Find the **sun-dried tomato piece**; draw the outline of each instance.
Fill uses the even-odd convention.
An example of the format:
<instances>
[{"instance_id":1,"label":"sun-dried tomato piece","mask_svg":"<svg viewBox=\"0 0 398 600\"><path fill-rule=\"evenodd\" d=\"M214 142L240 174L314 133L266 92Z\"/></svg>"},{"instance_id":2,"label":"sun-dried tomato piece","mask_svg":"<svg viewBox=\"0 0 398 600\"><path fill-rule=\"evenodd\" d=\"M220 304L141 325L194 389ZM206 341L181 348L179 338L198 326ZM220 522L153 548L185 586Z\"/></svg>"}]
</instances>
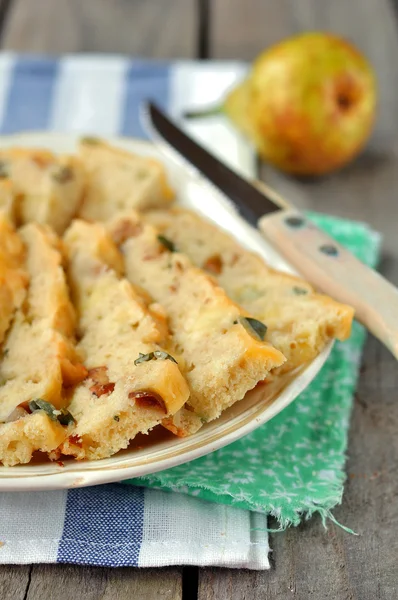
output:
<instances>
[{"instance_id":1,"label":"sun-dried tomato piece","mask_svg":"<svg viewBox=\"0 0 398 600\"><path fill-rule=\"evenodd\" d=\"M89 388L92 393L99 397L105 394L108 394L113 392L115 385L115 383L109 381L107 370L108 370L106 366L102 366L88 370L88 378L93 380L93 385Z\"/></svg>"},{"instance_id":2,"label":"sun-dried tomato piece","mask_svg":"<svg viewBox=\"0 0 398 600\"><path fill-rule=\"evenodd\" d=\"M217 275L221 274L223 266L222 260L220 256L221 255L215 254L217 255L210 256L206 261L203 266L203 268L209 272L214 274Z\"/></svg>"},{"instance_id":3,"label":"sun-dried tomato piece","mask_svg":"<svg viewBox=\"0 0 398 600\"><path fill-rule=\"evenodd\" d=\"M82 446L82 439L77 435L71 435L70 437L69 435L68 441L72 444L81 448Z\"/></svg>"},{"instance_id":4,"label":"sun-dried tomato piece","mask_svg":"<svg viewBox=\"0 0 398 600\"><path fill-rule=\"evenodd\" d=\"M148 408L157 409L166 414L167 414L167 409L164 401L157 393L150 391L139 391L135 392L129 392L129 398L136 401L134 402L141 408Z\"/></svg>"},{"instance_id":5,"label":"sun-dried tomato piece","mask_svg":"<svg viewBox=\"0 0 398 600\"><path fill-rule=\"evenodd\" d=\"M114 390L115 384L111 382L110 382L106 384L95 384L89 388L92 393L99 397L103 395L112 393Z\"/></svg>"}]
</instances>

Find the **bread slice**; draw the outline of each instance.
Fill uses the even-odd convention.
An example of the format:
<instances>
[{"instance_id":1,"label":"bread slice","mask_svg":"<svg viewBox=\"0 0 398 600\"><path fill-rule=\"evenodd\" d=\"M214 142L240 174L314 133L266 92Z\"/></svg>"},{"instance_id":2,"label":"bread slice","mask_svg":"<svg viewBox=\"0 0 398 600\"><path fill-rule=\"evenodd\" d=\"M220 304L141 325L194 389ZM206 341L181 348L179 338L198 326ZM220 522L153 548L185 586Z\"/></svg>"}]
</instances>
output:
<instances>
[{"instance_id":1,"label":"bread slice","mask_svg":"<svg viewBox=\"0 0 398 600\"><path fill-rule=\"evenodd\" d=\"M24 302L16 313L10 330L3 345L3 358L0 364L0 427L0 461L9 466L22 462L29 462L34 451L38 450L49 452L57 448L69 431L60 421L66 424L72 422L70 416L62 411L67 403L67 388L74 385L87 375L75 348L73 335L75 316L69 300L62 264L62 257L59 240L48 227L32 224L23 228L20 233L26 247L26 268L30 278L30 286Z\"/></svg>"},{"instance_id":2,"label":"bread slice","mask_svg":"<svg viewBox=\"0 0 398 600\"><path fill-rule=\"evenodd\" d=\"M72 455L79 459L85 458L96 459L107 457L126 447L138 432L146 433L161 422L163 418L174 414L189 398L189 388L173 356L164 312L159 306L148 304L138 291L121 275L123 268L122 258L102 224L91 224L81 221L75 221L66 233L65 240L69 262L69 280L79 316L80 349L84 354L89 377L75 389L68 409L77 421L69 439L61 448L62 453Z\"/></svg>"},{"instance_id":3,"label":"bread slice","mask_svg":"<svg viewBox=\"0 0 398 600\"><path fill-rule=\"evenodd\" d=\"M6 216L0 213L0 344L2 343L13 318L16 309L21 306L25 296L28 283L28 276L24 266L25 256L25 249L22 240L9 220Z\"/></svg>"},{"instance_id":4,"label":"bread slice","mask_svg":"<svg viewBox=\"0 0 398 600\"><path fill-rule=\"evenodd\" d=\"M135 155L107 144L96 138L84 138L81 142L79 151L81 160L88 175L88 182L84 202L79 214L83 219L105 221L120 210L136 209L141 210L153 207L160 207L169 203L173 195L168 185L164 166L159 162L151 158Z\"/></svg>"},{"instance_id":5,"label":"bread slice","mask_svg":"<svg viewBox=\"0 0 398 600\"><path fill-rule=\"evenodd\" d=\"M283 354L261 339L247 326L246 313L230 300L222 289L215 284L214 280L192 264L186 256L173 250L166 239L162 239L151 225L146 224L136 213L116 216L109 224L109 230L124 255L127 276L132 283L143 287L158 302L165 308L177 351L184 358L184 372L192 392L182 420L178 414L178 422L174 421L174 429L182 435L185 429L184 422L190 412L194 413L197 424L217 418L222 411L241 398L260 381L266 378L271 370L284 362ZM170 423L166 420L165 425L170 427Z\"/></svg>"},{"instance_id":6,"label":"bread slice","mask_svg":"<svg viewBox=\"0 0 398 600\"><path fill-rule=\"evenodd\" d=\"M84 173L79 161L75 156L58 156L46 150L34 149L11 148L2 150L0 154L0 173L4 179L11 181L15 200L16 197L15 217L20 224L35 222L51 225L58 234L62 233L68 225L75 214L82 200L84 185Z\"/></svg>"},{"instance_id":7,"label":"bread slice","mask_svg":"<svg viewBox=\"0 0 398 600\"><path fill-rule=\"evenodd\" d=\"M267 340L287 357L286 363L271 374L275 375L289 371L308 363L323 349L328 341L334 338L344 340L349 336L354 312L350 306L341 304L327 296L316 293L308 283L297 277L273 270L257 255L245 249L229 235L198 215L183 209L174 209L170 211L154 211L146 217L149 221L157 226L180 250L188 255L193 263L207 271L226 291L229 296L256 318L267 324Z\"/></svg>"}]
</instances>

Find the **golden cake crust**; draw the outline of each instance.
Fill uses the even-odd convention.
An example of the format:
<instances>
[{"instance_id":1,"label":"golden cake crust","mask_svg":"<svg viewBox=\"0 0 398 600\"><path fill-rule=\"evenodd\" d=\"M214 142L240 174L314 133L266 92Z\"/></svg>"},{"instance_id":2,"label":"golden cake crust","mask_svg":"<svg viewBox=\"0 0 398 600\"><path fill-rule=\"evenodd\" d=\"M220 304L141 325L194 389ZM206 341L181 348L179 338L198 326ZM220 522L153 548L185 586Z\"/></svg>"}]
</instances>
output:
<instances>
[{"instance_id":1,"label":"golden cake crust","mask_svg":"<svg viewBox=\"0 0 398 600\"><path fill-rule=\"evenodd\" d=\"M267 324L267 339L286 356L287 361L280 369L273 371L273 374L290 371L311 361L325 346L328 341L334 338L345 340L350 334L354 311L351 307L340 303L325 295L316 293L311 285L298 277L277 271L268 266L261 257L245 249L231 236L198 215L184 209L175 209L167 211L152 211L146 215L146 219L157 226L175 245L189 256L193 263L205 270L224 288L229 296L256 318Z\"/></svg>"}]
</instances>

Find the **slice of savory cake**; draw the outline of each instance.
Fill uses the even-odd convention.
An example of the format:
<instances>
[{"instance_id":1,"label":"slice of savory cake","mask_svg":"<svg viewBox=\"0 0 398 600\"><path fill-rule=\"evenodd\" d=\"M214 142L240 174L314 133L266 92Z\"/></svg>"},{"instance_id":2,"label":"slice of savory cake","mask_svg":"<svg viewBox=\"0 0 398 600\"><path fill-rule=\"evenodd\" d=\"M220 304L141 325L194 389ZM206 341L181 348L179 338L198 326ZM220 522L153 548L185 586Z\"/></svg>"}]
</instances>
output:
<instances>
[{"instance_id":1,"label":"slice of savory cake","mask_svg":"<svg viewBox=\"0 0 398 600\"><path fill-rule=\"evenodd\" d=\"M25 249L22 240L10 222L8 218L0 213L0 345L3 341L6 333L10 325L16 309L20 307L25 297L28 280L28 276L25 269Z\"/></svg>"},{"instance_id":2,"label":"slice of savory cake","mask_svg":"<svg viewBox=\"0 0 398 600\"><path fill-rule=\"evenodd\" d=\"M23 224L34 222L51 225L58 234L63 232L77 211L83 197L84 181L84 173L79 161L75 156L58 156L46 150L34 149L11 148L0 150L0 172L3 179L11 181L15 202L15 217L18 223Z\"/></svg>"},{"instance_id":3,"label":"slice of savory cake","mask_svg":"<svg viewBox=\"0 0 398 600\"><path fill-rule=\"evenodd\" d=\"M137 433L146 433L164 419L179 410L189 397L189 388L174 358L164 312L157 304L150 304L121 274L123 269L122 257L103 226L75 220L65 235L65 245L67 249L69 281L79 318L80 349L84 354L89 376L74 391L68 409L76 420L76 424L69 438L61 447L62 453L72 455L79 459L85 458L96 459L108 457L127 446Z\"/></svg>"},{"instance_id":4,"label":"slice of savory cake","mask_svg":"<svg viewBox=\"0 0 398 600\"><path fill-rule=\"evenodd\" d=\"M174 209L170 211L153 211L147 218L161 230L164 235L192 260L194 264L204 269L224 288L229 296L256 318L267 323L267 339L286 356L287 361L280 369L273 371L273 374L290 371L312 360L332 338L343 340L349 336L354 312L350 306L341 304L327 296L316 293L310 284L294 276L276 271L268 266L259 256L245 249L232 237L195 213L180 209Z\"/></svg>"},{"instance_id":5,"label":"slice of savory cake","mask_svg":"<svg viewBox=\"0 0 398 600\"><path fill-rule=\"evenodd\" d=\"M260 381L266 378L271 370L284 362L284 356L264 339L266 329L265 325L253 319L228 298L223 289L216 285L213 279L194 266L186 256L174 250L173 246L150 225L144 223L136 213L128 213L114 218L108 225L113 238L121 249L124 256L127 276L132 283L142 287L165 308L174 342L178 353L183 357L184 373L189 383L191 394L183 415L178 415L171 426L169 420L164 424L181 436L192 431L188 412L193 412L198 426L203 422L217 418L222 411L240 399Z\"/></svg>"},{"instance_id":6,"label":"slice of savory cake","mask_svg":"<svg viewBox=\"0 0 398 600\"><path fill-rule=\"evenodd\" d=\"M24 302L15 314L14 320L2 347L2 359L0 367L0 461L7 466L29 462L34 451L52 452L68 435L68 428L73 420L65 408L67 401L67 390L87 375L75 348L73 336L75 317L69 298L62 265L62 256L59 239L48 227L32 224L20 229L20 235L26 247L26 267L30 280L29 289Z\"/></svg>"},{"instance_id":7,"label":"slice of savory cake","mask_svg":"<svg viewBox=\"0 0 398 600\"><path fill-rule=\"evenodd\" d=\"M147 208L164 206L171 201L173 194L168 185L164 166L159 162L151 158L135 155L107 144L96 138L83 138L80 145L80 158L84 166L88 178L84 201L79 214L83 219L105 221L118 211L132 209L142 210Z\"/></svg>"}]
</instances>

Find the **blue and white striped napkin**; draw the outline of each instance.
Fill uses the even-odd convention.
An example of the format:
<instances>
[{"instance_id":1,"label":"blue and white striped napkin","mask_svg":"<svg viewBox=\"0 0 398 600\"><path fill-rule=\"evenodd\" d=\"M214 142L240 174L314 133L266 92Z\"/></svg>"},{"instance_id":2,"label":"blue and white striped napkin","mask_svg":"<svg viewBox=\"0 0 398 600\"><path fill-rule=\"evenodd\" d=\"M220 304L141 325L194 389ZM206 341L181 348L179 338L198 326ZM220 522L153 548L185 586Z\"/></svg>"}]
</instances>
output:
<instances>
[{"instance_id":1,"label":"blue and white striped napkin","mask_svg":"<svg viewBox=\"0 0 398 600\"><path fill-rule=\"evenodd\" d=\"M117 484L65 491L18 493L0 493L0 563L65 563L116 566L212 565L256 569L269 569L267 523L266 516L223 505L208 503L193 497ZM139 102L150 97L179 119L184 109L216 103L228 87L244 75L245 65L238 63L206 63L184 62L166 63L131 60L121 56L72 56L56 59L0 54L0 134L26 130L52 130L102 135L144 136L139 120ZM249 176L255 174L255 158L249 147L222 121L214 119L209 122L198 122L190 126L191 132L231 164Z\"/></svg>"}]
</instances>

